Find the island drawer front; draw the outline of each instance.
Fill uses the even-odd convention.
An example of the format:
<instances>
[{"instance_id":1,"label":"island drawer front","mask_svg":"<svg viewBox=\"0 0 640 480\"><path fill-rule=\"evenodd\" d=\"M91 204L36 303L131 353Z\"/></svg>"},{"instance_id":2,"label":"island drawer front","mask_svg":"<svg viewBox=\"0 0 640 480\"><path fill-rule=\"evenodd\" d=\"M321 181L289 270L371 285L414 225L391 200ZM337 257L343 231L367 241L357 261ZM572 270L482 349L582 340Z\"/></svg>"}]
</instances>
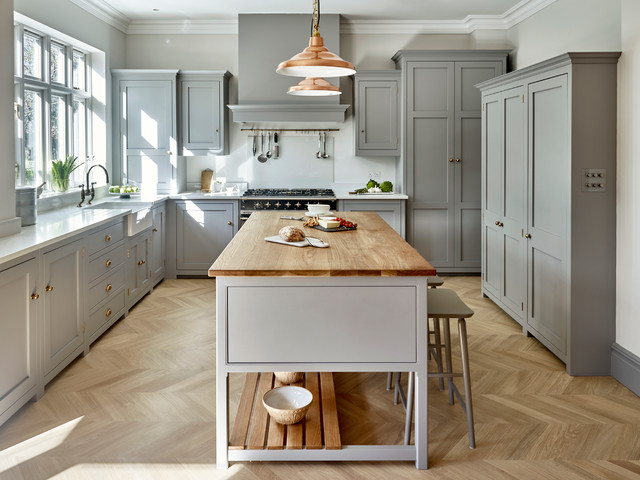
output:
<instances>
[{"instance_id":1,"label":"island drawer front","mask_svg":"<svg viewBox=\"0 0 640 480\"><path fill-rule=\"evenodd\" d=\"M123 242L121 245L105 253L100 255L93 259L88 263L87 272L88 282L91 283L102 275L113 270L125 261L125 247Z\"/></svg>"},{"instance_id":2,"label":"island drawer front","mask_svg":"<svg viewBox=\"0 0 640 480\"><path fill-rule=\"evenodd\" d=\"M112 321L117 314L118 316L124 308L125 304L125 289L121 288L120 290L115 292L113 296L92 310L87 321L87 334L91 335L106 323Z\"/></svg>"},{"instance_id":3,"label":"island drawer front","mask_svg":"<svg viewBox=\"0 0 640 480\"><path fill-rule=\"evenodd\" d=\"M111 245L113 245L124 238L124 221L122 220L117 223L101 229L96 232L89 235L87 243L87 254L90 256Z\"/></svg>"},{"instance_id":4,"label":"island drawer front","mask_svg":"<svg viewBox=\"0 0 640 480\"><path fill-rule=\"evenodd\" d=\"M125 280L124 269L124 265L121 265L103 279L99 281L89 289L88 295L89 307L91 309L100 302L112 295L119 289L124 286Z\"/></svg>"},{"instance_id":5,"label":"island drawer front","mask_svg":"<svg viewBox=\"0 0 640 480\"><path fill-rule=\"evenodd\" d=\"M298 287L294 286L230 286L227 291L227 321L228 363L295 363L318 362L358 363L412 363L417 361L417 292L415 286L341 286Z\"/></svg>"}]
</instances>

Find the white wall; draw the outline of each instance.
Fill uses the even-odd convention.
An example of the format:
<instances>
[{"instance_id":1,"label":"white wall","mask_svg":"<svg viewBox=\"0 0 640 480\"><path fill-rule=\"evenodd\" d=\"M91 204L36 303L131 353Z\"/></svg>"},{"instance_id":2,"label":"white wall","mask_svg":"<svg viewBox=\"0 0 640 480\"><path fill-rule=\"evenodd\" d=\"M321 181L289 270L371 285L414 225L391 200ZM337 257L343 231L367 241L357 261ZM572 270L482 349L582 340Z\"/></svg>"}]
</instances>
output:
<instances>
[{"instance_id":1,"label":"white wall","mask_svg":"<svg viewBox=\"0 0 640 480\"><path fill-rule=\"evenodd\" d=\"M508 30L507 38L510 46L517 49L511 57L511 69L518 69L566 52L591 51L620 51L620 0L558 0L539 12Z\"/></svg>"},{"instance_id":2,"label":"white wall","mask_svg":"<svg viewBox=\"0 0 640 480\"><path fill-rule=\"evenodd\" d=\"M636 175L640 175L640 31L640 3L636 0L622 0L622 54L618 66L618 146L617 221L617 266L616 343L640 357L640 192Z\"/></svg>"},{"instance_id":3,"label":"white wall","mask_svg":"<svg viewBox=\"0 0 640 480\"><path fill-rule=\"evenodd\" d=\"M264 164L259 164L251 154L251 140L246 132L240 132L242 127L270 128L272 124L258 125L232 124L230 133L231 153L223 157L190 157L187 161L187 182L193 184L200 182L200 171L209 167L229 181L251 181L251 186L260 187L290 186L323 187L328 186L351 188L362 185L369 179L369 173L380 172L381 179L399 183L399 159L392 157L356 157L353 152L354 142L352 109L348 109L345 123L329 125L301 124L279 125L277 127L302 128L331 127L341 130L330 134L331 157L329 161L316 159L317 135L284 134L281 139L281 158L278 162L271 160ZM238 72L238 44L236 35L129 35L127 41L126 68L167 68L228 70L236 76L243 73ZM446 49L505 48L505 32L486 32L480 35L341 35L340 55L350 61L360 70L391 69L396 68L391 58L400 49ZM352 104L352 78L341 79L341 104ZM230 104L237 104L237 77L230 81Z\"/></svg>"}]
</instances>

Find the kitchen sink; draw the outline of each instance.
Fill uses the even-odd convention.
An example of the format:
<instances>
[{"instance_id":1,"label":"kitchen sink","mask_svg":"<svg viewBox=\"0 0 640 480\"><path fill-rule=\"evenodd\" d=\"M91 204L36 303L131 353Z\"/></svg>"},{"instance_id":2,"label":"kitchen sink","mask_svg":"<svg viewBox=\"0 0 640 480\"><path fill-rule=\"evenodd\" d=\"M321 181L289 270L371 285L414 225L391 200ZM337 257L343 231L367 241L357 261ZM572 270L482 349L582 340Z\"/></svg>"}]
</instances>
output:
<instances>
[{"instance_id":1,"label":"kitchen sink","mask_svg":"<svg viewBox=\"0 0 640 480\"><path fill-rule=\"evenodd\" d=\"M152 202L138 202L123 201L119 202L105 202L91 205L84 208L90 210L105 209L109 210L116 209L131 210L130 214L126 215L126 220L128 236L133 236L152 226Z\"/></svg>"}]
</instances>

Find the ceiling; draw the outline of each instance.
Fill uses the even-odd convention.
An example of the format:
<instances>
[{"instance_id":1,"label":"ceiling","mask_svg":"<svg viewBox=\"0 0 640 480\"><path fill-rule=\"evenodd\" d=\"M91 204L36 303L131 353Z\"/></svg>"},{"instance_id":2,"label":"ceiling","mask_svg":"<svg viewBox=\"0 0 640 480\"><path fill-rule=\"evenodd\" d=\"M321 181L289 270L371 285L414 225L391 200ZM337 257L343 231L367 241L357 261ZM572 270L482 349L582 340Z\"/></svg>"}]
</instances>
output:
<instances>
[{"instance_id":1,"label":"ceiling","mask_svg":"<svg viewBox=\"0 0 640 480\"><path fill-rule=\"evenodd\" d=\"M502 15L522 1L519 0L344 0L321 0L321 13L339 13L348 20L462 20L471 15ZM239 13L312 13L312 0L185 0L181 1L169 0L101 0L131 20L160 20L235 19Z\"/></svg>"}]
</instances>

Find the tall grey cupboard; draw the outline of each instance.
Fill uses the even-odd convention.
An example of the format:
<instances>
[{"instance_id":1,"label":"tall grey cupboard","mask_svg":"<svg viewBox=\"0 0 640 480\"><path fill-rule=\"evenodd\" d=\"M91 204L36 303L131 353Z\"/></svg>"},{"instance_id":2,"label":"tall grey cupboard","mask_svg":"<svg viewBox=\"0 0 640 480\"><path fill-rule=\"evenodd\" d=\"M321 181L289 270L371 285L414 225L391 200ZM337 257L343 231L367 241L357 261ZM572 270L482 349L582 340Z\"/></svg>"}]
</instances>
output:
<instances>
[{"instance_id":1,"label":"tall grey cupboard","mask_svg":"<svg viewBox=\"0 0 640 480\"><path fill-rule=\"evenodd\" d=\"M616 99L616 65L619 52L601 53L569 53L480 84L483 108L482 188L483 226L482 290L567 365L570 375L609 375L611 351L615 329L615 269Z\"/></svg>"},{"instance_id":2,"label":"tall grey cupboard","mask_svg":"<svg viewBox=\"0 0 640 480\"><path fill-rule=\"evenodd\" d=\"M409 197L407 208L407 240L441 272L479 272L481 264L481 107L480 92L475 88L476 84L503 74L506 70L507 51L409 51L403 50L396 53L393 59L402 72L403 137L402 142L405 190Z\"/></svg>"}]
</instances>

